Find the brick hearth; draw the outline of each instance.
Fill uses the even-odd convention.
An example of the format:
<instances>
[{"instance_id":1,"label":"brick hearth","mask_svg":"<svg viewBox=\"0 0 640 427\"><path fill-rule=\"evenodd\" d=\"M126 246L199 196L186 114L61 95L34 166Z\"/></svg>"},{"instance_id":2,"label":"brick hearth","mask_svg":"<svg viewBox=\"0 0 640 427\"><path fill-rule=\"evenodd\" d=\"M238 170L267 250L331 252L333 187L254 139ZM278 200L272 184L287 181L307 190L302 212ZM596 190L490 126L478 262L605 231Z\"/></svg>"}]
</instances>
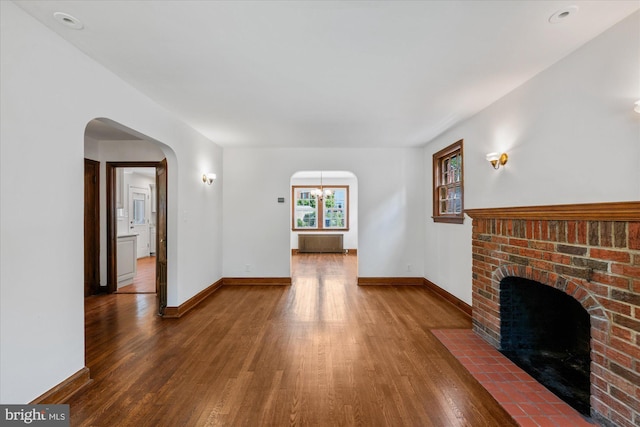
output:
<instances>
[{"instance_id":1,"label":"brick hearth","mask_svg":"<svg viewBox=\"0 0 640 427\"><path fill-rule=\"evenodd\" d=\"M593 420L600 424L632 427L640 425L640 202L625 202L582 205L569 205L495 209L477 209L465 211L473 220L473 326L476 333L496 348L500 348L500 281L506 277L522 277L558 289L575 298L589 312L591 327L591 408Z\"/></svg>"}]
</instances>

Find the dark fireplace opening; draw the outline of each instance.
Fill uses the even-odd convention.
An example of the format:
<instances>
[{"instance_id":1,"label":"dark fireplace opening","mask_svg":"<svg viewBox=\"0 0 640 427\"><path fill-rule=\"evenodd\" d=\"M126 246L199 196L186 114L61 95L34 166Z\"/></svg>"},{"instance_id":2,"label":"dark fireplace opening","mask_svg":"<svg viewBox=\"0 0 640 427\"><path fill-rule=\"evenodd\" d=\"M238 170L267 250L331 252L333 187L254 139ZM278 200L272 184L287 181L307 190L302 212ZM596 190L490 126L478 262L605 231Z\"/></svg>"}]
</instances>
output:
<instances>
[{"instance_id":1,"label":"dark fireplace opening","mask_svg":"<svg viewBox=\"0 0 640 427\"><path fill-rule=\"evenodd\" d=\"M528 279L516 277L505 277L500 284L501 351L507 357L551 391L586 417L590 417L590 315L575 299L561 291Z\"/></svg>"}]
</instances>

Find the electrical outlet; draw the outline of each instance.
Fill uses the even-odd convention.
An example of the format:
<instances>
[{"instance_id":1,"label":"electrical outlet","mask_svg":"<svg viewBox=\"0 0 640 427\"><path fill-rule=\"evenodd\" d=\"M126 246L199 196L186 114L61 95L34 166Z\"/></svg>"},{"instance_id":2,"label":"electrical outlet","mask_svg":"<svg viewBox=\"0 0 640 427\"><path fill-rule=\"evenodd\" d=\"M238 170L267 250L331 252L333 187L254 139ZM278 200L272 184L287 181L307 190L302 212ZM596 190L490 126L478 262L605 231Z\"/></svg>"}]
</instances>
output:
<instances>
[{"instance_id":1,"label":"electrical outlet","mask_svg":"<svg viewBox=\"0 0 640 427\"><path fill-rule=\"evenodd\" d=\"M411 264L407 264L407 272L411 272L412 271L412 267Z\"/></svg>"},{"instance_id":2,"label":"electrical outlet","mask_svg":"<svg viewBox=\"0 0 640 427\"><path fill-rule=\"evenodd\" d=\"M245 268L244 271L246 272L250 272L251 270L251 265L249 264L245 264Z\"/></svg>"}]
</instances>

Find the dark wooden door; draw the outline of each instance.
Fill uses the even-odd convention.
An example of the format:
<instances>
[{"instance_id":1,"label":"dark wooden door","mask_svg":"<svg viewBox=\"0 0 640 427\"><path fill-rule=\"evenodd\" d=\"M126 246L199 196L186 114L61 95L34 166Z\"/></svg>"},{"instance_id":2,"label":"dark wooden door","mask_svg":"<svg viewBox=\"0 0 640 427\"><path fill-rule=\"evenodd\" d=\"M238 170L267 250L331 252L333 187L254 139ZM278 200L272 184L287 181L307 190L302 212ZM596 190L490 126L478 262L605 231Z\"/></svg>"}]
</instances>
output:
<instances>
[{"instance_id":1,"label":"dark wooden door","mask_svg":"<svg viewBox=\"0 0 640 427\"><path fill-rule=\"evenodd\" d=\"M156 207L157 216L156 220L157 228L157 237L156 248L157 252L156 261L156 291L159 299L158 310L162 316L167 305L167 205L167 162L164 158L156 168L157 209Z\"/></svg>"},{"instance_id":2,"label":"dark wooden door","mask_svg":"<svg viewBox=\"0 0 640 427\"><path fill-rule=\"evenodd\" d=\"M99 197L99 177L100 163L89 159L85 159L84 164L84 293L85 297L98 293L100 284L100 274L99 261L100 253L99 214L100 210Z\"/></svg>"},{"instance_id":3,"label":"dark wooden door","mask_svg":"<svg viewBox=\"0 0 640 427\"><path fill-rule=\"evenodd\" d=\"M116 190L117 182L116 171L117 165L112 162L106 162L106 209L107 257L107 293L114 293L117 289L117 237L116 198Z\"/></svg>"}]
</instances>

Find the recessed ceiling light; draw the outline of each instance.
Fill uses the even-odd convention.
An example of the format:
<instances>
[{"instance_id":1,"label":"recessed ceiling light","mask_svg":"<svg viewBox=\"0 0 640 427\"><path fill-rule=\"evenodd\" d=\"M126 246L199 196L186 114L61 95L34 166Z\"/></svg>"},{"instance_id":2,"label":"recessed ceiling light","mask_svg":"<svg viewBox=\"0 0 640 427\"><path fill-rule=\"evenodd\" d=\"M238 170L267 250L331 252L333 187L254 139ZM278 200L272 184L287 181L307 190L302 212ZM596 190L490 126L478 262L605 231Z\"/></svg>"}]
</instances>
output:
<instances>
[{"instance_id":1,"label":"recessed ceiling light","mask_svg":"<svg viewBox=\"0 0 640 427\"><path fill-rule=\"evenodd\" d=\"M559 10L550 16L549 21L551 23L559 23L567 20L571 16L575 15L578 11L578 6L572 5L574 6L569 6Z\"/></svg>"},{"instance_id":2,"label":"recessed ceiling light","mask_svg":"<svg viewBox=\"0 0 640 427\"><path fill-rule=\"evenodd\" d=\"M66 13L60 12L55 12L53 15L56 20L62 24L70 28L78 30L83 29L84 26L80 20Z\"/></svg>"}]
</instances>

